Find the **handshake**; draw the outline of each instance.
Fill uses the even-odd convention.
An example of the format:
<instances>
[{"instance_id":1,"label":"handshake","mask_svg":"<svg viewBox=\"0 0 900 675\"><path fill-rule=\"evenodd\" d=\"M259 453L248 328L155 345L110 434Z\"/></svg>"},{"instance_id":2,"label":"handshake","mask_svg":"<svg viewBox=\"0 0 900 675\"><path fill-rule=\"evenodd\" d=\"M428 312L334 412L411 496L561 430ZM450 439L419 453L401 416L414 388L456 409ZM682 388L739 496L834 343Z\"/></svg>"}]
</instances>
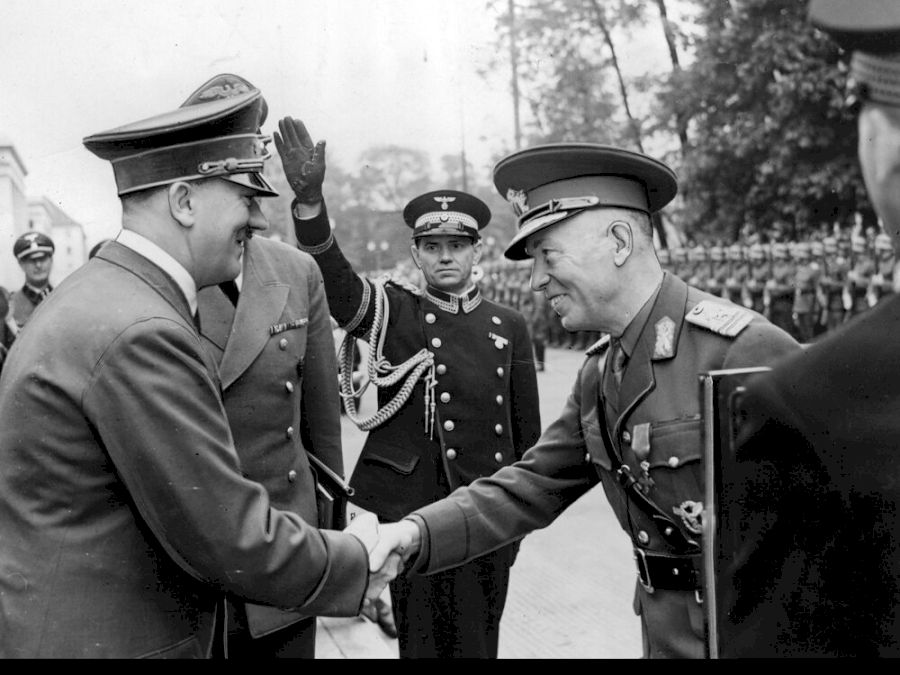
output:
<instances>
[{"instance_id":1,"label":"handshake","mask_svg":"<svg viewBox=\"0 0 900 675\"><path fill-rule=\"evenodd\" d=\"M419 527L412 520L402 520L395 523L379 524L376 515L366 512L357 514L343 531L357 537L366 548L369 559L369 570L368 581L362 610L368 609L381 595L388 583L397 577L402 573L407 562L419 551L421 545Z\"/></svg>"}]
</instances>

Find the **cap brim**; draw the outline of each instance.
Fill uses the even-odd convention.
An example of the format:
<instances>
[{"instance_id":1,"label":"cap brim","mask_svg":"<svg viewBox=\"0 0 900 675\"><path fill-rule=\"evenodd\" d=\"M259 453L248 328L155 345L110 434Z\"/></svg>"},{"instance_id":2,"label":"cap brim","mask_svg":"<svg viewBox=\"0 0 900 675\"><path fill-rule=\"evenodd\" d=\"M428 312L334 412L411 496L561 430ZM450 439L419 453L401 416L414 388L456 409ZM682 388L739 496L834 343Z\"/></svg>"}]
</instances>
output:
<instances>
[{"instance_id":1,"label":"cap brim","mask_svg":"<svg viewBox=\"0 0 900 675\"><path fill-rule=\"evenodd\" d=\"M509 243L504 251L504 255L507 259L514 260L525 260L531 258L526 252L526 239L533 234L550 226L558 223L583 211L583 208L575 212L562 212L552 213L536 218L520 230L517 233Z\"/></svg>"},{"instance_id":2,"label":"cap brim","mask_svg":"<svg viewBox=\"0 0 900 675\"><path fill-rule=\"evenodd\" d=\"M258 196L267 197L276 197L280 195L265 178L262 174L252 172L246 173L226 174L217 177L242 186L250 188L256 191Z\"/></svg>"}]
</instances>

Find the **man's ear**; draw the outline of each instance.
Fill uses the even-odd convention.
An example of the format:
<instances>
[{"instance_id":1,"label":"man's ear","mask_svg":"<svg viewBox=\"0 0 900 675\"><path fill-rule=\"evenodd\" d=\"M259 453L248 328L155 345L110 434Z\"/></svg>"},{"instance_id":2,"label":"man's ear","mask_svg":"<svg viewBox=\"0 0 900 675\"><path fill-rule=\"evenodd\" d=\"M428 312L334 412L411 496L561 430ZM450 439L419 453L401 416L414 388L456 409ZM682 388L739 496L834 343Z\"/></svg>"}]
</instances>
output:
<instances>
[{"instance_id":1,"label":"man's ear","mask_svg":"<svg viewBox=\"0 0 900 675\"><path fill-rule=\"evenodd\" d=\"M614 242L616 247L614 258L614 262L616 266L620 266L624 264L633 251L634 241L634 237L631 224L625 221L617 220L611 223L608 230L610 236Z\"/></svg>"},{"instance_id":2,"label":"man's ear","mask_svg":"<svg viewBox=\"0 0 900 675\"><path fill-rule=\"evenodd\" d=\"M423 268L419 259L419 250L417 244L414 239L410 245L410 249L411 255L415 264L418 269Z\"/></svg>"},{"instance_id":3,"label":"man's ear","mask_svg":"<svg viewBox=\"0 0 900 675\"><path fill-rule=\"evenodd\" d=\"M179 181L170 185L167 190L167 195L170 211L174 219L181 225L187 228L192 227L195 222L196 216L195 210L196 204L196 191L194 186L187 182L183 181Z\"/></svg>"},{"instance_id":4,"label":"man's ear","mask_svg":"<svg viewBox=\"0 0 900 675\"><path fill-rule=\"evenodd\" d=\"M479 264L483 251L483 242L480 238L473 243L474 252L473 265Z\"/></svg>"}]
</instances>

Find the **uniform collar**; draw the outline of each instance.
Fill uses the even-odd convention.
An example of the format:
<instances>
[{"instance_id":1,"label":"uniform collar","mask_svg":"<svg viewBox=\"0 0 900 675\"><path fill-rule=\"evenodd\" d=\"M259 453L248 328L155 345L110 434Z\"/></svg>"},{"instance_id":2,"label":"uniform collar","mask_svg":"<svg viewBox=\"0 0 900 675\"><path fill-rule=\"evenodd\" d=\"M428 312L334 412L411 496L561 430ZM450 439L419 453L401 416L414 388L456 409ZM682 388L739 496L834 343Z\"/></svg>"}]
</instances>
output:
<instances>
[{"instance_id":1,"label":"uniform collar","mask_svg":"<svg viewBox=\"0 0 900 675\"><path fill-rule=\"evenodd\" d=\"M22 292L33 304L37 304L41 302L45 296L44 289L48 294L52 290L52 286L48 284L43 289L39 289L27 283L25 283L22 288Z\"/></svg>"},{"instance_id":2,"label":"uniform collar","mask_svg":"<svg viewBox=\"0 0 900 675\"><path fill-rule=\"evenodd\" d=\"M662 279L650 296L629 324L619 340L620 345L625 354L626 358L630 358L641 335L649 317L654 307L662 285Z\"/></svg>"},{"instance_id":3,"label":"uniform collar","mask_svg":"<svg viewBox=\"0 0 900 675\"><path fill-rule=\"evenodd\" d=\"M470 313L481 303L482 299L478 286L474 285L465 293L458 295L441 291L430 286L426 286L424 293L426 298L440 309L452 314L458 314L461 308L463 313Z\"/></svg>"}]
</instances>

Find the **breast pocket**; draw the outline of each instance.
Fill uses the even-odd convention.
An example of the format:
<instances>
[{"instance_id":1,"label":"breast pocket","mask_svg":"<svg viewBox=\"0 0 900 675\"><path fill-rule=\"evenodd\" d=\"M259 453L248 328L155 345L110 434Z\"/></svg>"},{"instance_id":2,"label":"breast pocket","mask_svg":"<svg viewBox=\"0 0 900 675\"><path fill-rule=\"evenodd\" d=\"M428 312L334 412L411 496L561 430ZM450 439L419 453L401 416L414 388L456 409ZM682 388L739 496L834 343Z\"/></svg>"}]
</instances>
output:
<instances>
[{"instance_id":1,"label":"breast pocket","mask_svg":"<svg viewBox=\"0 0 900 675\"><path fill-rule=\"evenodd\" d=\"M703 500L702 421L699 415L689 417L653 423L650 428L650 450L646 459L650 476L654 483L653 497L661 504L680 504L687 500Z\"/></svg>"}]
</instances>

